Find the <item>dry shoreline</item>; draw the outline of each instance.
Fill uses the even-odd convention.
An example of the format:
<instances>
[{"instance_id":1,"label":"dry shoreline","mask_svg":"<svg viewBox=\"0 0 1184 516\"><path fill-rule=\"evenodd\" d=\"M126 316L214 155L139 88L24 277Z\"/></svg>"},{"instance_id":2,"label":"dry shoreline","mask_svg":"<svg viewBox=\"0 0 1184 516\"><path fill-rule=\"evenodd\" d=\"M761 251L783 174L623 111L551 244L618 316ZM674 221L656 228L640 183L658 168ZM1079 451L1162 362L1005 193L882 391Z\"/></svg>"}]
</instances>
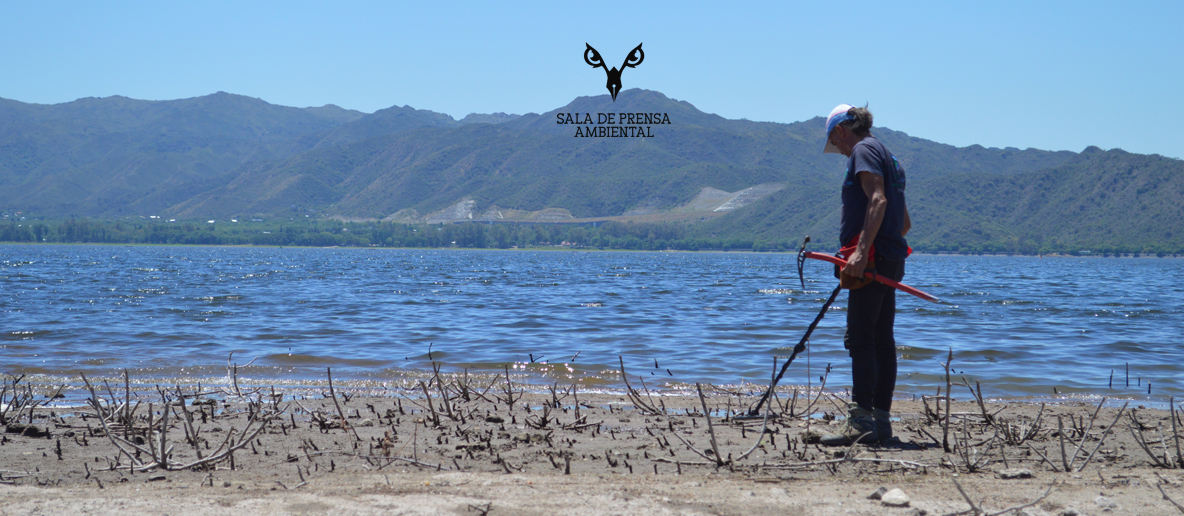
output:
<instances>
[{"instance_id":1,"label":"dry shoreline","mask_svg":"<svg viewBox=\"0 0 1184 516\"><path fill-rule=\"evenodd\" d=\"M696 395L654 397L631 390L621 395L581 393L574 386L536 394L503 379L477 385L462 376L440 374L398 397L361 397L337 390L325 397L294 397L265 390L196 393L189 389L131 393L125 385L95 392L93 405L77 410L34 408L32 430L24 428L30 413L14 404L7 409L8 431L0 437L0 511L16 514L54 512L221 514L239 510L269 514L343 513L464 514L544 514L953 514L971 509L958 486L987 513L1033 503L1026 514L1182 514L1171 502L1184 503L1184 464L1174 446L1184 446L1184 415L1177 409L1175 434L1168 410L1067 403L1052 405L992 403L959 396L948 408L933 396L896 403L893 441L838 450L808 443L808 431L835 429L844 400L827 393L810 397L782 388L768 420L734 418L756 400L752 393L710 389ZM908 508L890 508L866 497L878 488L901 489L911 498ZM162 427L166 454L159 454Z\"/></svg>"}]
</instances>

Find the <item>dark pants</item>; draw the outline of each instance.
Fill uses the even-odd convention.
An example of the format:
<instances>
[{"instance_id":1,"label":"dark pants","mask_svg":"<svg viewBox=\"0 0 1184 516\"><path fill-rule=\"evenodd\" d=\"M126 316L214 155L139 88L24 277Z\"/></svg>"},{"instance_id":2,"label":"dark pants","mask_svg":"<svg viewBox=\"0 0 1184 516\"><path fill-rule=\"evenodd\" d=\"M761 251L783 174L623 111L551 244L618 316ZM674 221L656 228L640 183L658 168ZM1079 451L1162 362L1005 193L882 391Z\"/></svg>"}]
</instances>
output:
<instances>
[{"instance_id":1,"label":"dark pants","mask_svg":"<svg viewBox=\"0 0 1184 516\"><path fill-rule=\"evenodd\" d=\"M895 302L896 290L878 282L873 282L861 288L850 291L847 315L847 327L844 343L852 359L852 401L867 410L878 409L890 411L897 373L897 359L894 336ZM904 263L877 259L875 269L878 274L899 281L904 277Z\"/></svg>"}]
</instances>

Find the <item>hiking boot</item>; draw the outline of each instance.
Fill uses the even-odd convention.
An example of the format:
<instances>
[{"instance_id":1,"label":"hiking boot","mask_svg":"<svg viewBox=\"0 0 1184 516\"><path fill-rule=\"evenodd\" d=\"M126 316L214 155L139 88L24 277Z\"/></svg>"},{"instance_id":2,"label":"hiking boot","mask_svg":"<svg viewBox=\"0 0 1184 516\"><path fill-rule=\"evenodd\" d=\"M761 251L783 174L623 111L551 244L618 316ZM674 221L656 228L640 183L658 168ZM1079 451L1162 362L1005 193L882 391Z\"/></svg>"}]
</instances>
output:
<instances>
[{"instance_id":1,"label":"hiking boot","mask_svg":"<svg viewBox=\"0 0 1184 516\"><path fill-rule=\"evenodd\" d=\"M848 417L837 433L824 435L819 439L820 444L830 446L848 446L856 442L868 443L877 441L876 425L871 411L862 408L855 404L850 404L848 412Z\"/></svg>"},{"instance_id":2,"label":"hiking boot","mask_svg":"<svg viewBox=\"0 0 1184 516\"><path fill-rule=\"evenodd\" d=\"M889 441L893 436L890 420L890 412L879 409L874 409L872 414L877 441L882 442Z\"/></svg>"}]
</instances>

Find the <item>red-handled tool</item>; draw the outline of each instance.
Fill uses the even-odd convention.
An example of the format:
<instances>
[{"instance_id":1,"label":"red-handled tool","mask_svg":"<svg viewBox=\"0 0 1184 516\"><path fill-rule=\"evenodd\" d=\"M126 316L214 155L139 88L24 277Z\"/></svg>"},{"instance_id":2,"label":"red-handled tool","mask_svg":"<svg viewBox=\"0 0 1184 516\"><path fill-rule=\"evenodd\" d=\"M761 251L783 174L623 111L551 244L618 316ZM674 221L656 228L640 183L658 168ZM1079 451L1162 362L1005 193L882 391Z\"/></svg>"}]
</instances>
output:
<instances>
[{"instance_id":1,"label":"red-handled tool","mask_svg":"<svg viewBox=\"0 0 1184 516\"><path fill-rule=\"evenodd\" d=\"M737 420L759 418L761 408L769 399L775 388L797 356L806 349L806 345L812 334L843 288L841 283L835 287L817 315L793 350L760 399L745 415L733 416ZM847 261L834 256L804 251L811 238L806 236L797 256L797 266L802 289L805 290L804 277L804 263L806 258L816 259L829 262L842 267L846 265ZM866 277L932 302L940 302L938 298L916 289L871 272L864 272ZM764 418L768 417L767 409Z\"/></svg>"},{"instance_id":2,"label":"red-handled tool","mask_svg":"<svg viewBox=\"0 0 1184 516\"><path fill-rule=\"evenodd\" d=\"M872 272L865 272L865 277L918 297L931 302L940 303L940 299L934 296L912 287L898 282ZM803 257L826 261L841 267L846 267L847 261L835 256L820 253L810 252L805 252Z\"/></svg>"}]
</instances>

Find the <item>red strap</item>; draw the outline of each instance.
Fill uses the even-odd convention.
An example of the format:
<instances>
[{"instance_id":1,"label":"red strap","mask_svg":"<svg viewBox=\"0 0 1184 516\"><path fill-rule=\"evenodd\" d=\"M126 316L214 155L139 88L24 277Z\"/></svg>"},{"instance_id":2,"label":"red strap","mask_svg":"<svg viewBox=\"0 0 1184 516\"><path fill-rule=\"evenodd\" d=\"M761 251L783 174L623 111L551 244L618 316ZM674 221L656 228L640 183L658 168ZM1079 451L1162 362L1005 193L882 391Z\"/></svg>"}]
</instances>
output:
<instances>
[{"instance_id":1,"label":"red strap","mask_svg":"<svg viewBox=\"0 0 1184 516\"><path fill-rule=\"evenodd\" d=\"M837 253L845 259L850 257L857 248L860 238L860 234L858 234L852 239L851 239L847 246L841 248ZM875 257L875 247L873 242L868 251L868 263L873 262Z\"/></svg>"},{"instance_id":2,"label":"red strap","mask_svg":"<svg viewBox=\"0 0 1184 516\"><path fill-rule=\"evenodd\" d=\"M857 234L848 244L847 246L841 248L837 253L845 259L850 257L850 256L855 250L858 244L861 235ZM868 253L868 263L873 262L875 258L875 248L874 243L870 246ZM913 251L911 247L907 247L907 252L906 257L911 255Z\"/></svg>"}]
</instances>

